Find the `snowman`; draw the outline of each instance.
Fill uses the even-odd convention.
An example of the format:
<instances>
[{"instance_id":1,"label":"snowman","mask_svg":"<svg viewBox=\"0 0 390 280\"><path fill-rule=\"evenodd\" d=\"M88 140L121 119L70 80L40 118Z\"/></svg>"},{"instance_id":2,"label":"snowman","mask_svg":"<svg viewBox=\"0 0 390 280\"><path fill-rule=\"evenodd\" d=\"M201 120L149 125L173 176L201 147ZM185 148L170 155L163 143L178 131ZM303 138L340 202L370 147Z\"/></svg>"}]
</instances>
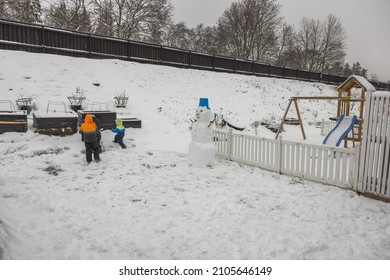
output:
<instances>
[{"instance_id":1,"label":"snowman","mask_svg":"<svg viewBox=\"0 0 390 280\"><path fill-rule=\"evenodd\" d=\"M196 111L195 118L192 125L191 132L192 140L189 146L189 164L193 166L210 166L214 163L215 157L215 145L213 141L213 126L214 118L212 113L208 106L208 100L205 105L204 98L200 103L200 104Z\"/></svg>"}]
</instances>

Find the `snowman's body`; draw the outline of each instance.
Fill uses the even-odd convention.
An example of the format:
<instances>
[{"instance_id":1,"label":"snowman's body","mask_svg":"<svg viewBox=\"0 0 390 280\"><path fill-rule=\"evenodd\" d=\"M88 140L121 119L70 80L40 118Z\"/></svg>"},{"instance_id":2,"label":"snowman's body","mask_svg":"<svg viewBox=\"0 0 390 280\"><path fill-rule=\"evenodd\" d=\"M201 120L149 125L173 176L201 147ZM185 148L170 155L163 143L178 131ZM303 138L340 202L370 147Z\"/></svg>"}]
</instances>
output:
<instances>
[{"instance_id":1,"label":"snowman's body","mask_svg":"<svg viewBox=\"0 0 390 280\"><path fill-rule=\"evenodd\" d=\"M210 166L214 163L215 159L215 146L213 140L213 116L211 111L206 107L199 107L196 111L196 116L195 121L192 126L192 141L189 145L189 164L196 166Z\"/></svg>"}]
</instances>

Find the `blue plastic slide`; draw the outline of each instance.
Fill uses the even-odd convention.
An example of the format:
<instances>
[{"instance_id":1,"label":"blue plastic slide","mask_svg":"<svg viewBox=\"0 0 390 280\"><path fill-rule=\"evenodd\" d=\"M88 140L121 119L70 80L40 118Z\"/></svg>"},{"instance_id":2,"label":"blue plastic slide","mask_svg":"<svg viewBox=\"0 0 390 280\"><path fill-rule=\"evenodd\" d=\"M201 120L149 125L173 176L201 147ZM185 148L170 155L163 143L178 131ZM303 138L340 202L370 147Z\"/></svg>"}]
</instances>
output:
<instances>
[{"instance_id":1,"label":"blue plastic slide","mask_svg":"<svg viewBox=\"0 0 390 280\"><path fill-rule=\"evenodd\" d=\"M355 116L347 116L341 115L336 125L328 134L325 138L323 142L323 144L330 145L339 146L341 142L348 134L352 129L357 121L357 117Z\"/></svg>"}]
</instances>

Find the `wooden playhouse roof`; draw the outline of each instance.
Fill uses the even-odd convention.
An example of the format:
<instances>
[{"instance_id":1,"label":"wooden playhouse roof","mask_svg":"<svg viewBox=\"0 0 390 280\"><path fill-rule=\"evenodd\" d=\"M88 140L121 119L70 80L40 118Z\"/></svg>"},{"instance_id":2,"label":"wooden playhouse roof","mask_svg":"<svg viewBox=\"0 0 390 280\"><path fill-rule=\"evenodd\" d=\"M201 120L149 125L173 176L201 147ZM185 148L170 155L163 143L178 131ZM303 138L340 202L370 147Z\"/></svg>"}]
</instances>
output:
<instances>
[{"instance_id":1,"label":"wooden playhouse roof","mask_svg":"<svg viewBox=\"0 0 390 280\"><path fill-rule=\"evenodd\" d=\"M376 90L374 86L365 78L361 76L355 75L351 75L348 79L341 84L337 89L337 91L347 91L352 88L354 87L358 87L362 88L367 92L372 92Z\"/></svg>"}]
</instances>

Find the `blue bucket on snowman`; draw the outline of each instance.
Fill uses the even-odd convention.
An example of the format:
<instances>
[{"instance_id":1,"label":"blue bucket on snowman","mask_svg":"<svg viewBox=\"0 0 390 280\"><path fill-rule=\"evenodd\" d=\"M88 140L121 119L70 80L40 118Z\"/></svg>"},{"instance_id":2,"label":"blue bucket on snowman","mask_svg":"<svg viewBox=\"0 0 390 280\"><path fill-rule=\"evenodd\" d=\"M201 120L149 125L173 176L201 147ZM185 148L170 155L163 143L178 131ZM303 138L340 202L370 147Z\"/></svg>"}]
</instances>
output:
<instances>
[{"instance_id":1,"label":"blue bucket on snowman","mask_svg":"<svg viewBox=\"0 0 390 280\"><path fill-rule=\"evenodd\" d=\"M209 107L209 103L208 98L200 98L199 103L199 107L207 107L205 108L210 109Z\"/></svg>"}]
</instances>

